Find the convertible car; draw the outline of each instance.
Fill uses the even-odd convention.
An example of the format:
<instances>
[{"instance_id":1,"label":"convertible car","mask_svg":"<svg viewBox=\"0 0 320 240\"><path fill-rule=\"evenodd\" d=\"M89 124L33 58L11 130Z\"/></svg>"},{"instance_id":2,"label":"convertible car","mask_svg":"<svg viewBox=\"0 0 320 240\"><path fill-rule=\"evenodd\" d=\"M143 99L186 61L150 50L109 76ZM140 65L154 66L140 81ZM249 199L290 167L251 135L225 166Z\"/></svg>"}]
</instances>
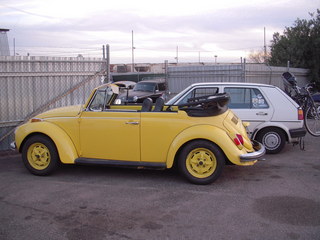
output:
<instances>
[{"instance_id":1,"label":"convertible car","mask_svg":"<svg viewBox=\"0 0 320 240\"><path fill-rule=\"evenodd\" d=\"M95 89L85 105L63 107L51 110L38 115L16 129L15 134L15 141L12 145L21 152L24 165L34 175L48 175L58 168L60 162L66 164L95 164L144 168L167 169L176 164L184 177L191 182L197 184L210 184L219 177L226 163L236 164L241 166L252 165L264 155L265 149L263 145L249 139L247 135L245 125L227 106L230 97L226 94L219 94L190 99L184 104L177 106L165 106L163 98L158 98L155 105L150 98L145 99L142 105L122 105L121 100L116 98L119 92L118 86L111 84L105 84Z\"/></svg>"}]
</instances>

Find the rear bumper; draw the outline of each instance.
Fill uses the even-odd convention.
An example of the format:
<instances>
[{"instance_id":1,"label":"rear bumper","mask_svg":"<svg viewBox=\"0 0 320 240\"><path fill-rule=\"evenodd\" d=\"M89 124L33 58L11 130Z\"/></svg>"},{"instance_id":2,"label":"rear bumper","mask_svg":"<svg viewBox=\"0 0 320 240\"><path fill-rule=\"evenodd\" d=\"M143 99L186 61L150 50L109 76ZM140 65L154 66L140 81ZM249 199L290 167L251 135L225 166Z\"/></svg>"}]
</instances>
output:
<instances>
[{"instance_id":1,"label":"rear bumper","mask_svg":"<svg viewBox=\"0 0 320 240\"><path fill-rule=\"evenodd\" d=\"M253 147L255 151L250 153L240 155L240 161L243 162L253 161L258 160L258 161L265 160L265 159L260 158L265 155L266 151L265 147L260 143L254 140L252 140Z\"/></svg>"},{"instance_id":2,"label":"rear bumper","mask_svg":"<svg viewBox=\"0 0 320 240\"><path fill-rule=\"evenodd\" d=\"M306 129L304 128L300 128L298 129L293 129L289 130L289 135L290 133L291 138L295 138L304 137L306 134Z\"/></svg>"}]
</instances>

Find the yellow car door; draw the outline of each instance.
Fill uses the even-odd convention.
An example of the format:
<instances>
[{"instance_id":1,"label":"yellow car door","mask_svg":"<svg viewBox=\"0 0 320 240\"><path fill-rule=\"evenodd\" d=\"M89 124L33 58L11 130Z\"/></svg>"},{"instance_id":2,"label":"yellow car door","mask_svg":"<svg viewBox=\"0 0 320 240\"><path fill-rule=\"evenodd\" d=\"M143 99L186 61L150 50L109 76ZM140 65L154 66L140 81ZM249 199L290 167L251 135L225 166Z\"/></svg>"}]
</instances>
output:
<instances>
[{"instance_id":1,"label":"yellow car door","mask_svg":"<svg viewBox=\"0 0 320 240\"><path fill-rule=\"evenodd\" d=\"M81 157L85 158L131 161L140 161L140 112L134 111L118 111L106 110L104 111L84 111L80 118L80 135Z\"/></svg>"},{"instance_id":2,"label":"yellow car door","mask_svg":"<svg viewBox=\"0 0 320 240\"><path fill-rule=\"evenodd\" d=\"M191 120L183 110L178 112L142 112L141 115L140 138L141 136L141 161L144 162L164 163L167 159L168 151L171 145L173 140L177 137L177 135L190 126Z\"/></svg>"}]
</instances>

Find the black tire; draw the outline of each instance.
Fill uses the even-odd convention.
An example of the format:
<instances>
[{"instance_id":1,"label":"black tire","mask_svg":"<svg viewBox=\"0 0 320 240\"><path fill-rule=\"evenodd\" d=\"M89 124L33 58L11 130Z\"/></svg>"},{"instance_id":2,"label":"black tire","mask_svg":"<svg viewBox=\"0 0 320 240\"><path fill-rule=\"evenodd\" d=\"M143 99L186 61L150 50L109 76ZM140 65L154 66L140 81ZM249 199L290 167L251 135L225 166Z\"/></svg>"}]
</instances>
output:
<instances>
[{"instance_id":1,"label":"black tire","mask_svg":"<svg viewBox=\"0 0 320 240\"><path fill-rule=\"evenodd\" d=\"M307 130L312 136L319 137L320 135L320 115L319 110L320 112L320 107L318 106L314 106L316 107L309 107L306 112L305 115L305 121L304 119L305 126Z\"/></svg>"},{"instance_id":2,"label":"black tire","mask_svg":"<svg viewBox=\"0 0 320 240\"><path fill-rule=\"evenodd\" d=\"M22 153L22 159L25 166L32 174L40 176L50 175L58 166L60 162L58 153L55 145L50 138L42 135L36 135L31 137L27 140L23 146Z\"/></svg>"},{"instance_id":3,"label":"black tire","mask_svg":"<svg viewBox=\"0 0 320 240\"><path fill-rule=\"evenodd\" d=\"M198 140L191 142L184 146L179 155L178 162L179 171L186 179L192 183L202 185L209 184L215 181L221 174L225 164L225 158L222 152L219 147L212 143L204 140Z\"/></svg>"},{"instance_id":4,"label":"black tire","mask_svg":"<svg viewBox=\"0 0 320 240\"><path fill-rule=\"evenodd\" d=\"M282 129L276 128L266 128L262 130L257 134L256 140L265 146L266 150L266 153L271 154L275 154L281 152L284 147L286 143L286 136Z\"/></svg>"},{"instance_id":5,"label":"black tire","mask_svg":"<svg viewBox=\"0 0 320 240\"><path fill-rule=\"evenodd\" d=\"M317 113L320 114L320 103L319 102L315 102L315 106L317 110Z\"/></svg>"}]
</instances>

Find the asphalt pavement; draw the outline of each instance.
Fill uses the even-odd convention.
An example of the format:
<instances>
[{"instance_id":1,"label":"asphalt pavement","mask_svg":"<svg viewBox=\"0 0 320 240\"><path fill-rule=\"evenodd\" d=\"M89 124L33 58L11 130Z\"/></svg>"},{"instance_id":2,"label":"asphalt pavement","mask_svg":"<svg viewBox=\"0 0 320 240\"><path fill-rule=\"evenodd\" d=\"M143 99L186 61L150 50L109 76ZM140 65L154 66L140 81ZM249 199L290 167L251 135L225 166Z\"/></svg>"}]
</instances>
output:
<instances>
[{"instance_id":1,"label":"asphalt pavement","mask_svg":"<svg viewBox=\"0 0 320 240\"><path fill-rule=\"evenodd\" d=\"M20 155L7 152L0 152L0 240L36 239L51 240L73 240L88 239L92 240L109 239L196 239L255 240L288 239L292 240L305 239L320 239L320 139L308 135L305 139L305 151L300 150L299 146L287 145L280 154L266 156L266 160L249 167L226 166L220 178L211 185L199 186L188 183L174 170L158 171L103 167L99 166L83 166L67 165L60 167L52 176L42 177L32 175L24 168Z\"/></svg>"}]
</instances>

